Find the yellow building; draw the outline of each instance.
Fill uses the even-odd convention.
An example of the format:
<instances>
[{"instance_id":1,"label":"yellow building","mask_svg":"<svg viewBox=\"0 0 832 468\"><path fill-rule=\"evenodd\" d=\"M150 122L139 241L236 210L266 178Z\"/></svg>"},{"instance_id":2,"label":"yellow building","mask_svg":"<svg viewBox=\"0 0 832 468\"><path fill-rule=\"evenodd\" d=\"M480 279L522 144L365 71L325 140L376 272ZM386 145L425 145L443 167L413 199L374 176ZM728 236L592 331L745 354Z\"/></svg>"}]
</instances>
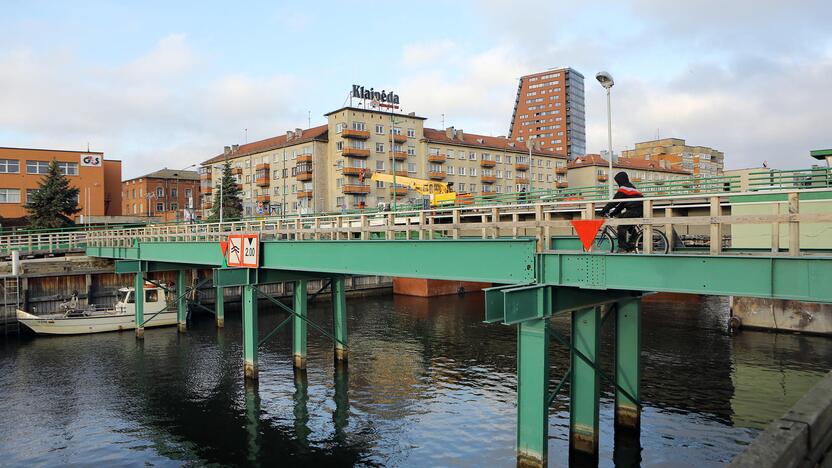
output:
<instances>
[{"instance_id":1,"label":"yellow building","mask_svg":"<svg viewBox=\"0 0 832 468\"><path fill-rule=\"evenodd\" d=\"M665 162L660 161L656 162L641 160L619 158L617 162L613 162L613 177L619 170L627 173L631 181L636 185L641 182L658 181L691 178L690 172L672 167ZM578 158L568 164L568 183L571 188L598 186L607 186L609 176L608 161L599 155L589 154Z\"/></svg>"},{"instance_id":2,"label":"yellow building","mask_svg":"<svg viewBox=\"0 0 832 468\"><path fill-rule=\"evenodd\" d=\"M621 152L621 159L634 159L658 162L663 160L674 168L685 170L696 176L704 176L702 177L721 175L724 168L724 153L708 147L687 145L684 139L672 138L661 139L636 143L634 150L625 150Z\"/></svg>"},{"instance_id":3,"label":"yellow building","mask_svg":"<svg viewBox=\"0 0 832 468\"><path fill-rule=\"evenodd\" d=\"M321 212L371 208L392 202L394 191L388 184L371 180L372 172L379 172L452 183L456 192L483 194L549 189L566 186L566 157L534 147L531 151L524 144L507 138L470 134L452 127L443 130L424 128L425 118L411 114L349 106L325 114L327 124L307 129L296 129L279 136L239 146L226 147L224 152L202 163L201 176L202 207L209 210L221 173L222 165L229 160L242 190L245 215ZM404 187L397 187L398 203L421 203L421 195Z\"/></svg>"}]
</instances>

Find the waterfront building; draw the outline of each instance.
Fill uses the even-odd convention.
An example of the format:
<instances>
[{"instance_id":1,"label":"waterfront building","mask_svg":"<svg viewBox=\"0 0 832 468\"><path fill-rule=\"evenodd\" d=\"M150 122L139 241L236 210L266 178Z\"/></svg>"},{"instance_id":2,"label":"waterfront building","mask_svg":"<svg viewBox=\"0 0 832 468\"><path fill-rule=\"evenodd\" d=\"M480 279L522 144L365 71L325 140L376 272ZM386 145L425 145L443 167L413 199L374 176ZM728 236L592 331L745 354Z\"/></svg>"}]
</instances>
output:
<instances>
[{"instance_id":1,"label":"waterfront building","mask_svg":"<svg viewBox=\"0 0 832 468\"><path fill-rule=\"evenodd\" d=\"M400 204L421 204L421 195L400 185L395 189L388 184L371 180L372 173L377 172L452 183L452 190L479 195L548 189L566 186L566 157L533 145L531 150L523 143L506 138L473 134L451 127L442 130L424 127L425 118L416 115L352 106L347 106L325 114L328 123L314 128L289 130L286 134L239 146L227 146L222 153L204 162L200 172L203 210L210 209L224 162L229 161L243 193L244 214L248 215L337 211L376 207L380 204L391 204L394 196Z\"/></svg>"},{"instance_id":2,"label":"waterfront building","mask_svg":"<svg viewBox=\"0 0 832 468\"><path fill-rule=\"evenodd\" d=\"M29 198L38 187L52 160L57 161L59 168L68 179L71 186L79 189L78 205L82 210L71 218L82 216L115 216L121 214L121 161L105 159L102 152L2 147L0 151L0 216L4 225L15 224L24 224L26 213L25 206Z\"/></svg>"},{"instance_id":3,"label":"waterfront building","mask_svg":"<svg viewBox=\"0 0 832 468\"><path fill-rule=\"evenodd\" d=\"M695 146L687 145L684 139L674 138L660 139L636 143L634 149L621 151L621 158L655 161L665 161L673 167L689 171L694 175L703 177L721 175L724 169L724 153L706 146Z\"/></svg>"},{"instance_id":4,"label":"waterfront building","mask_svg":"<svg viewBox=\"0 0 832 468\"><path fill-rule=\"evenodd\" d=\"M613 178L618 171L625 171L633 183L637 185L641 182L647 182L689 178L692 176L690 172L682 169L673 167L665 161L651 161L632 159L619 158L613 164ZM609 172L607 160L596 154L588 154L571 161L568 166L568 182L570 187L606 186L608 182Z\"/></svg>"},{"instance_id":5,"label":"waterfront building","mask_svg":"<svg viewBox=\"0 0 832 468\"><path fill-rule=\"evenodd\" d=\"M200 185L198 171L178 170L165 168L134 178L123 181L121 196L123 201L122 210L123 215L159 217L166 221L189 219L191 211L198 206Z\"/></svg>"},{"instance_id":6,"label":"waterfront building","mask_svg":"<svg viewBox=\"0 0 832 468\"><path fill-rule=\"evenodd\" d=\"M509 139L521 142L533 139L537 141L541 149L563 155L572 160L586 152L584 78L582 74L571 68L558 68L520 77L516 99L509 131Z\"/></svg>"}]
</instances>

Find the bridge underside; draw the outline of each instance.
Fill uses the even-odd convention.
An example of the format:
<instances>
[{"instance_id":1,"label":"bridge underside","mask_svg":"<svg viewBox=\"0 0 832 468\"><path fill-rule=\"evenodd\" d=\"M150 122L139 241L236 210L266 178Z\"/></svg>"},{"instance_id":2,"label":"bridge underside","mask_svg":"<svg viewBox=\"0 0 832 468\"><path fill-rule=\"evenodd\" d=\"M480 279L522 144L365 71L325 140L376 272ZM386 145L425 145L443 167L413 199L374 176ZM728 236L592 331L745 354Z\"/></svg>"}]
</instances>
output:
<instances>
[{"instance_id":1,"label":"bridge underside","mask_svg":"<svg viewBox=\"0 0 832 468\"><path fill-rule=\"evenodd\" d=\"M810 256L793 257L752 255L712 256L686 255L627 255L553 251L538 252L536 239L465 240L263 241L259 269L226 268L219 244L212 242L141 242L132 247L88 247L87 255L117 259L117 272L136 273L136 289L142 288L144 272L215 268L214 281L219 298L225 286L242 286L245 375L256 382L258 347L282 326L291 322L295 368L306 369L306 325L318 327L306 318L306 280L330 277L333 291L333 330L318 330L333 339L336 363L345 364L348 354L344 276L355 274L488 282L500 285L485 291L485 321L518 326L518 383L517 460L522 464L546 466L548 455L548 407L565 382L570 381L570 452L575 456L597 458L600 380L606 378L616 387L615 418L617 430L637 434L640 426L640 404L641 293L657 291L832 302L832 257ZM295 297L291 308L267 297L290 316L261 340L257 326L258 284L283 281L294 282ZM615 321L615 375L605 377L599 363L601 322L611 315ZM549 347L551 338L570 349L569 370L554 390L549 391ZM558 314L571 314L571 339L564 338L549 326L549 317ZM141 307L137 300L137 325Z\"/></svg>"}]
</instances>

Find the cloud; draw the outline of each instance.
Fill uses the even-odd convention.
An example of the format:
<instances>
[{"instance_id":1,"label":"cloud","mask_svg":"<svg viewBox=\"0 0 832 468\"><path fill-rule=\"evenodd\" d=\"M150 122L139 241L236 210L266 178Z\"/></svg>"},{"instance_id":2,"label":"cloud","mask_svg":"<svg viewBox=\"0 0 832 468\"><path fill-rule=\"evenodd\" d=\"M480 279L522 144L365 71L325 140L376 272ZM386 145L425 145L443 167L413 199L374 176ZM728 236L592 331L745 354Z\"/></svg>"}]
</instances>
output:
<instances>
[{"instance_id":1,"label":"cloud","mask_svg":"<svg viewBox=\"0 0 832 468\"><path fill-rule=\"evenodd\" d=\"M193 52L184 34L174 34L162 38L150 50L122 64L107 66L87 64L77 55L65 50L33 51L29 49L15 49L0 53L0 103L0 125L8 136L3 144L30 147L38 146L85 149L88 141L94 150L104 151L107 158L123 159L124 177L131 177L163 167L183 167L206 159L220 152L224 145L242 142L243 128L248 128L252 139L272 136L305 121L305 114L294 107L294 94L304 86L290 74L256 76L240 74L213 75L206 70L204 60Z\"/></svg>"},{"instance_id":2,"label":"cloud","mask_svg":"<svg viewBox=\"0 0 832 468\"><path fill-rule=\"evenodd\" d=\"M437 65L437 62L441 60L447 62L451 59L452 53L456 48L456 44L450 40L440 40L442 41L427 42L405 45L402 54L402 65L409 67L419 67L431 65Z\"/></svg>"}]
</instances>

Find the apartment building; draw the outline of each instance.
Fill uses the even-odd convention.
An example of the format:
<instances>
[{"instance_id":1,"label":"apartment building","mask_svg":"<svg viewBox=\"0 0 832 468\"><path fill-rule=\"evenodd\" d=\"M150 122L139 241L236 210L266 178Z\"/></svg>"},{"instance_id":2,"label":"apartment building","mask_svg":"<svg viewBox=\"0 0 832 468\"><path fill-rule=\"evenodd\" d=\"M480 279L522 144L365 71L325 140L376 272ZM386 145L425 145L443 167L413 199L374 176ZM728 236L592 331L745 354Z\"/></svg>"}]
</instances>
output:
<instances>
[{"instance_id":1,"label":"apartment building","mask_svg":"<svg viewBox=\"0 0 832 468\"><path fill-rule=\"evenodd\" d=\"M673 167L666 162L619 158L613 165L613 178L618 171L625 171L633 183L637 185L641 182L649 182L689 178L692 176L691 172ZM568 179L569 187L575 188L579 187L604 186L608 185L609 171L609 164L607 160L596 154L589 154L575 159L568 164Z\"/></svg>"},{"instance_id":2,"label":"apartment building","mask_svg":"<svg viewBox=\"0 0 832 468\"><path fill-rule=\"evenodd\" d=\"M421 203L421 195L403 186L393 187L383 182L370 180L374 172L449 182L457 192L485 194L546 189L566 186L566 157L533 145L531 152L525 144L507 138L472 134L451 127L444 130L425 128L425 117L356 106L347 106L325 114L327 124L307 129L296 129L279 136L243 145L226 147L222 153L204 162L200 171L203 209L210 209L224 162L229 161L243 192L243 206L246 215L335 211L367 208L389 203L396 197L397 203Z\"/></svg>"},{"instance_id":3,"label":"apartment building","mask_svg":"<svg viewBox=\"0 0 832 468\"><path fill-rule=\"evenodd\" d=\"M177 220L188 219L191 213L191 209L198 208L200 184L198 171L178 170L165 168L131 179L122 182L122 211L124 215L138 216L159 217L165 220Z\"/></svg>"},{"instance_id":4,"label":"apartment building","mask_svg":"<svg viewBox=\"0 0 832 468\"><path fill-rule=\"evenodd\" d=\"M684 139L674 138L667 138L655 140L636 143L634 150L625 150L621 152L621 158L654 161L664 161L674 167L688 171L694 175L704 177L721 175L724 170L724 153L709 147L687 145Z\"/></svg>"},{"instance_id":5,"label":"apartment building","mask_svg":"<svg viewBox=\"0 0 832 468\"><path fill-rule=\"evenodd\" d=\"M586 153L585 105L584 78L582 74L571 68L558 68L520 77L517 94L509 131L509 138L519 142L535 140L541 149L565 156L570 160Z\"/></svg>"},{"instance_id":6,"label":"apartment building","mask_svg":"<svg viewBox=\"0 0 832 468\"><path fill-rule=\"evenodd\" d=\"M83 215L94 216L115 216L121 214L121 161L105 159L102 152L2 147L0 151L0 215L5 225L25 223L26 212L25 207L33 193L39 186L52 160L57 161L60 170L68 179L71 186L79 189L78 205L81 211L72 218Z\"/></svg>"}]
</instances>

